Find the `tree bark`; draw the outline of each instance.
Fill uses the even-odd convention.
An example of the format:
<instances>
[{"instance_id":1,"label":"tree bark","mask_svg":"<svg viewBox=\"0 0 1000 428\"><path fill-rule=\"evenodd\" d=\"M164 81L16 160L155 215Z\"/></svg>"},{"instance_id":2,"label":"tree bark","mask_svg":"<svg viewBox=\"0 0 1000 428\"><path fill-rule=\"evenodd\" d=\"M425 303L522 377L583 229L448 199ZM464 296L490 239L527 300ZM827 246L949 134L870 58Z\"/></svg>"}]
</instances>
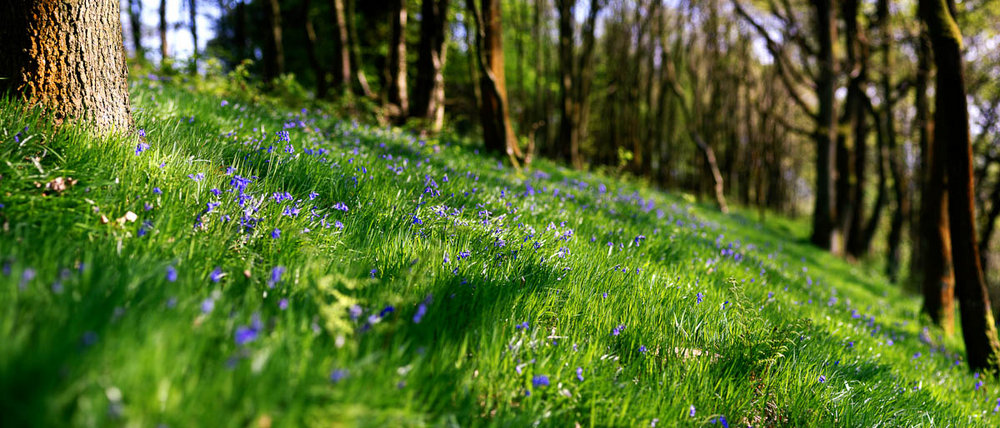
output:
<instances>
[{"instance_id":1,"label":"tree bark","mask_svg":"<svg viewBox=\"0 0 1000 428\"><path fill-rule=\"evenodd\" d=\"M893 180L893 188L895 200L895 209L892 216L888 238L886 273L892 283L898 281L898 268L902 263L900 249L904 226L911 215L911 209L910 182L903 164L904 154L901 147L897 146L894 108L896 101L893 92L892 74L895 68L895 63L892 51L892 43L891 18L889 4L889 0L879 0L877 11L878 24L881 30L883 56L882 61L882 88L884 104L880 114L882 131L886 137L889 155L889 167Z\"/></svg>"},{"instance_id":2,"label":"tree bark","mask_svg":"<svg viewBox=\"0 0 1000 428\"><path fill-rule=\"evenodd\" d=\"M419 44L419 53L417 65L417 79L411 106L411 117L420 118L429 122L431 130L438 133L443 127L444 105L444 86L443 69L446 61L447 45L447 20L449 0L423 0L421 11L421 36Z\"/></svg>"},{"instance_id":3,"label":"tree bark","mask_svg":"<svg viewBox=\"0 0 1000 428\"><path fill-rule=\"evenodd\" d=\"M160 44L161 68L169 57L168 44L168 38L166 14L166 0L160 0L158 13L159 17L158 29L160 40Z\"/></svg>"},{"instance_id":4,"label":"tree bark","mask_svg":"<svg viewBox=\"0 0 1000 428\"><path fill-rule=\"evenodd\" d=\"M192 38L193 46L192 44L193 49L191 59L192 71L197 71L197 61L199 57L197 22L197 11L196 0L189 0L189 27Z\"/></svg>"},{"instance_id":5,"label":"tree bark","mask_svg":"<svg viewBox=\"0 0 1000 428\"><path fill-rule=\"evenodd\" d=\"M127 71L119 4L117 0L85 0L66 2L11 0L0 4L0 59L0 93L8 93L24 101L27 106L41 106L57 124L66 121L84 121L94 126L101 132L128 132L132 127L127 79Z\"/></svg>"},{"instance_id":6,"label":"tree bark","mask_svg":"<svg viewBox=\"0 0 1000 428\"><path fill-rule=\"evenodd\" d=\"M345 21L347 30L349 62L350 66L351 74L356 82L355 93L358 95L374 99L375 95L370 88L365 74L361 67L361 57L357 34L355 26L354 0L336 0L339 1L346 1L346 17Z\"/></svg>"},{"instance_id":7,"label":"tree bark","mask_svg":"<svg viewBox=\"0 0 1000 428\"><path fill-rule=\"evenodd\" d=\"M326 98L327 92L327 86L326 71L321 65L316 48L317 38L311 15L311 0L303 0L301 8L302 17L306 38L306 53L316 81L316 99L322 99Z\"/></svg>"},{"instance_id":8,"label":"tree bark","mask_svg":"<svg viewBox=\"0 0 1000 428\"><path fill-rule=\"evenodd\" d=\"M954 8L953 0L919 0L920 12L928 27L937 68L935 111L934 145L941 147L940 151L944 156L940 159L946 165L948 194L948 211L955 281L961 313L963 336L970 368L974 370L997 369L997 356L1000 346L987 292L984 276L981 268L976 235L972 152L962 58L962 36L952 12Z\"/></svg>"},{"instance_id":9,"label":"tree bark","mask_svg":"<svg viewBox=\"0 0 1000 428\"><path fill-rule=\"evenodd\" d=\"M131 34L135 58L141 62L145 62L146 58L146 52L142 42L142 23L141 19L142 7L142 0L129 0L129 14Z\"/></svg>"},{"instance_id":10,"label":"tree bark","mask_svg":"<svg viewBox=\"0 0 1000 428\"><path fill-rule=\"evenodd\" d=\"M279 76L284 73L285 62L283 45L282 40L282 27L280 5L278 0L269 0L265 7L268 27L267 38L264 55L264 77L267 82L271 82Z\"/></svg>"},{"instance_id":11,"label":"tree bark","mask_svg":"<svg viewBox=\"0 0 1000 428\"><path fill-rule=\"evenodd\" d=\"M393 114L391 114L398 123L402 123L408 114L409 106L407 84L406 41L407 9L405 0L393 0L391 16L392 20L391 29L391 37L389 47L389 58L387 71L388 77L388 88L387 100L393 107Z\"/></svg>"},{"instance_id":12,"label":"tree bark","mask_svg":"<svg viewBox=\"0 0 1000 428\"><path fill-rule=\"evenodd\" d=\"M843 250L840 235L834 221L835 215L834 208L835 196L833 174L836 158L837 122L836 117L835 94L837 63L834 46L837 36L837 26L835 18L835 0L813 0L812 4L815 12L819 45L819 62L820 68L816 81L817 98L819 102L818 121L814 137L817 151L816 160L816 194L813 217L813 229L811 240L813 244L838 254Z\"/></svg>"},{"instance_id":13,"label":"tree bark","mask_svg":"<svg viewBox=\"0 0 1000 428\"><path fill-rule=\"evenodd\" d=\"M575 54L573 2L569 0L556 0L559 16L559 30L560 86L561 113L558 148L554 155L570 162L576 168L581 168L583 163L580 148L581 139L585 129L586 123L589 119L589 104L588 100L593 77L593 66L592 61L595 43L596 16L605 3L601 0L590 1L590 8L583 29L581 30L582 44L579 56Z\"/></svg>"},{"instance_id":14,"label":"tree bark","mask_svg":"<svg viewBox=\"0 0 1000 428\"><path fill-rule=\"evenodd\" d=\"M476 48L482 98L480 109L480 116L485 148L489 151L505 153L516 168L521 168L518 159L522 157L514 135L508 112L506 84L504 73L504 58L502 44L501 8L499 0L480 0L481 7L477 8L475 0L466 0L476 23Z\"/></svg>"},{"instance_id":15,"label":"tree bark","mask_svg":"<svg viewBox=\"0 0 1000 428\"><path fill-rule=\"evenodd\" d=\"M345 12L344 0L330 0L330 7L332 14L334 56L333 77L332 86L340 90L349 88L353 79L351 66L350 47L348 37L348 30Z\"/></svg>"}]
</instances>

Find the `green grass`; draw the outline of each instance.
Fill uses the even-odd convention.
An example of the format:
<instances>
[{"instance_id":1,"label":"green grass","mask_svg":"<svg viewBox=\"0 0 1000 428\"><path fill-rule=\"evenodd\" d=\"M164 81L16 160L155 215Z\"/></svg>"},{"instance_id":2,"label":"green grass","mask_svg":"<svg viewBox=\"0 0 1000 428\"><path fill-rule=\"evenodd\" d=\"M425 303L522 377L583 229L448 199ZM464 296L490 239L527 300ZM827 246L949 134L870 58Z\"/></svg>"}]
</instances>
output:
<instances>
[{"instance_id":1,"label":"green grass","mask_svg":"<svg viewBox=\"0 0 1000 428\"><path fill-rule=\"evenodd\" d=\"M540 160L521 175L474 151L475 144L454 139L421 141L402 131L359 126L312 112L274 111L189 92L178 85L142 79L132 85L137 126L145 130L151 148L136 155L135 139L94 137L73 126L56 130L7 101L0 105L0 263L0 425L7 426L431 426L650 426L705 426L723 414L731 426L998 426L996 383L988 378L980 388L963 364L959 339L943 339L918 316L919 302L866 268L849 265L804 243L805 224L772 216L762 225L750 211L724 216L685 197L657 192L637 183L566 169ZM77 182L61 193L44 187L56 177L70 177ZM251 177L240 206L233 176ZM272 195L286 191L294 201L276 202ZM275 134L287 126L290 143ZM271 272L285 269L275 284ZM299 215L282 215L295 205Z\"/></svg>"}]
</instances>

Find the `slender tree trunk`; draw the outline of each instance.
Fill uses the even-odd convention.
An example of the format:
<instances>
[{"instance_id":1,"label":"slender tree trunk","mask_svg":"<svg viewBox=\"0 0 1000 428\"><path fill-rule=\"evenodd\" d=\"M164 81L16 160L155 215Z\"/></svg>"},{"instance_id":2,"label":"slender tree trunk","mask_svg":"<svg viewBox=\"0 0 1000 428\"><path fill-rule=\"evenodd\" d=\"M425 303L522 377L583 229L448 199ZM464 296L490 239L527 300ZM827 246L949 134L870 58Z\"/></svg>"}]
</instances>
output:
<instances>
[{"instance_id":1,"label":"slender tree trunk","mask_svg":"<svg viewBox=\"0 0 1000 428\"><path fill-rule=\"evenodd\" d=\"M160 51L161 67L169 59L168 40L168 26L166 18L166 0L160 0L158 13L159 15L158 29L160 41Z\"/></svg>"},{"instance_id":2,"label":"slender tree trunk","mask_svg":"<svg viewBox=\"0 0 1000 428\"><path fill-rule=\"evenodd\" d=\"M237 50L236 54L237 58L237 63L240 63L249 57L248 49L247 28L247 22L246 3L241 0L236 4L235 12L236 14L235 35Z\"/></svg>"},{"instance_id":3,"label":"slender tree trunk","mask_svg":"<svg viewBox=\"0 0 1000 428\"><path fill-rule=\"evenodd\" d=\"M565 161L571 160L572 148L578 146L578 137L576 124L577 108L573 87L576 74L574 56L574 46L573 7L575 2L568 0L556 0L559 17L559 41L558 45L560 81L560 107L559 144L555 146L555 150L549 154Z\"/></svg>"},{"instance_id":4,"label":"slender tree trunk","mask_svg":"<svg viewBox=\"0 0 1000 428\"><path fill-rule=\"evenodd\" d=\"M930 229L926 222L930 210L937 207L938 201L927 201L931 175L929 162L932 157L930 143L932 132L932 121L930 115L929 99L927 95L931 69L932 53L929 37L926 33L926 27L922 23L915 48L917 55L917 68L914 81L914 101L915 115L912 128L916 131L920 155L915 174L918 180L919 192L919 203L918 208L914 210L914 217L910 223L917 226L912 228L911 240L910 283L923 290L924 280L922 267L926 265L925 254L932 254L923 248L929 245L927 233Z\"/></svg>"},{"instance_id":5,"label":"slender tree trunk","mask_svg":"<svg viewBox=\"0 0 1000 428\"><path fill-rule=\"evenodd\" d=\"M266 82L271 82L279 76L284 73L285 60L282 39L282 29L281 14L279 0L269 0L265 7L268 27L267 38L264 55L264 74Z\"/></svg>"},{"instance_id":6,"label":"slender tree trunk","mask_svg":"<svg viewBox=\"0 0 1000 428\"><path fill-rule=\"evenodd\" d=\"M430 122L433 132L439 132L443 126L444 100L444 85L443 70L446 58L448 0L423 0L421 11L421 34L417 67L417 83L414 90L410 113L412 117L421 118Z\"/></svg>"},{"instance_id":7,"label":"slender tree trunk","mask_svg":"<svg viewBox=\"0 0 1000 428\"><path fill-rule=\"evenodd\" d=\"M365 74L361 67L361 56L358 38L355 25L354 0L336 0L339 1L346 1L346 17L345 21L347 29L349 62L352 76L357 81L356 94L369 98L375 98L375 94L371 90Z\"/></svg>"},{"instance_id":8,"label":"slender tree trunk","mask_svg":"<svg viewBox=\"0 0 1000 428\"><path fill-rule=\"evenodd\" d=\"M835 98L837 63L834 46L837 36L837 26L834 13L836 0L814 0L812 3L815 11L819 44L819 59L820 69L817 80L817 97L819 101L818 124L814 137L817 149L816 168L816 194L813 217L813 230L811 240L813 244L838 254L843 250L839 231L834 222L834 208L835 196L833 174L836 158L837 125Z\"/></svg>"},{"instance_id":9,"label":"slender tree trunk","mask_svg":"<svg viewBox=\"0 0 1000 428\"><path fill-rule=\"evenodd\" d=\"M521 155L511 124L507 104L507 93L504 72L504 59L502 43L501 9L499 0L480 0L481 8L477 8L475 0L468 0L468 5L476 23L476 40L481 92L483 98L480 113L485 146L488 151L501 152L505 153L516 168L520 167L519 159Z\"/></svg>"},{"instance_id":10,"label":"slender tree trunk","mask_svg":"<svg viewBox=\"0 0 1000 428\"><path fill-rule=\"evenodd\" d=\"M388 77L388 91L387 98L394 111L392 115L397 122L402 123L409 112L409 105L407 85L406 40L407 13L406 0L392 0L392 32L389 46Z\"/></svg>"},{"instance_id":11,"label":"slender tree trunk","mask_svg":"<svg viewBox=\"0 0 1000 428\"><path fill-rule=\"evenodd\" d=\"M131 36L134 49L135 58L141 62L145 62L146 58L146 51L142 43L142 23L141 19L142 9L142 0L129 0L129 16L130 20Z\"/></svg>"},{"instance_id":12,"label":"slender tree trunk","mask_svg":"<svg viewBox=\"0 0 1000 428\"><path fill-rule=\"evenodd\" d=\"M345 12L344 0L330 0L330 7L332 14L334 56L333 79L332 86L340 90L349 88L353 79L352 76L351 57L349 52L348 29Z\"/></svg>"},{"instance_id":13,"label":"slender tree trunk","mask_svg":"<svg viewBox=\"0 0 1000 428\"><path fill-rule=\"evenodd\" d=\"M891 18L889 6L889 0L879 0L877 11L878 21L881 31L883 56L882 61L882 88L884 103L881 113L881 121L888 148L890 169L893 180L893 188L895 199L895 208L891 222L888 240L886 272L890 280L895 283L898 279L898 268L902 262L901 258L900 249L905 223L911 216L910 196L909 192L910 184L903 163L905 154L897 144L894 108L896 100L893 96L893 89L892 74L895 68L895 63L892 50L892 43Z\"/></svg>"},{"instance_id":14,"label":"slender tree trunk","mask_svg":"<svg viewBox=\"0 0 1000 428\"><path fill-rule=\"evenodd\" d=\"M132 130L132 121L127 83L127 72L119 2L108 0L83 0L72 2L45 2L25 0L14 0L0 3L0 69L0 95L7 93L24 101L27 106L41 106L56 123L83 121L92 125L102 132L126 132Z\"/></svg>"},{"instance_id":15,"label":"slender tree trunk","mask_svg":"<svg viewBox=\"0 0 1000 428\"><path fill-rule=\"evenodd\" d=\"M301 8L302 20L306 37L306 51L309 62L315 76L316 84L316 99L326 99L327 91L326 71L320 63L316 48L317 38L311 15L311 0L303 0Z\"/></svg>"},{"instance_id":16,"label":"slender tree trunk","mask_svg":"<svg viewBox=\"0 0 1000 428\"><path fill-rule=\"evenodd\" d=\"M197 71L197 61L199 57L198 30L197 32L197 0L189 0L189 27L193 42L192 49L193 49L191 59L192 67L192 71Z\"/></svg>"},{"instance_id":17,"label":"slender tree trunk","mask_svg":"<svg viewBox=\"0 0 1000 428\"><path fill-rule=\"evenodd\" d=\"M934 52L937 75L936 83L934 145L940 146L947 175L949 224L951 233L952 258L964 338L969 365L972 370L997 369L997 356L1000 346L981 267L975 230L975 215L972 152L962 59L962 37L952 12L954 4L950 0L920 0L920 13L927 24Z\"/></svg>"}]
</instances>

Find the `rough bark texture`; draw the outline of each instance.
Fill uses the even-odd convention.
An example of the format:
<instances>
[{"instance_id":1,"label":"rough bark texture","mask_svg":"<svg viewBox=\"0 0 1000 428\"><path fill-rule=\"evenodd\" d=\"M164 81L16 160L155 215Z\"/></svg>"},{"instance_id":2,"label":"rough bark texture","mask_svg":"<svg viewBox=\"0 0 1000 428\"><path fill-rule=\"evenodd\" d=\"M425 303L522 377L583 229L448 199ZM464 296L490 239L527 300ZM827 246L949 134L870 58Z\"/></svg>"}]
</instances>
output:
<instances>
[{"instance_id":1,"label":"rough bark texture","mask_svg":"<svg viewBox=\"0 0 1000 428\"><path fill-rule=\"evenodd\" d=\"M814 137L817 149L816 166L816 196L813 217L813 229L811 243L839 254L842 250L841 238L835 227L833 210L835 199L833 176L836 157L837 123L835 112L836 58L834 47L837 36L837 27L834 13L836 0L813 0L812 4L815 11L817 35L819 42L819 60L820 68L816 82L817 97L819 101L818 124Z\"/></svg>"},{"instance_id":2,"label":"rough bark texture","mask_svg":"<svg viewBox=\"0 0 1000 428\"><path fill-rule=\"evenodd\" d=\"M947 0L920 0L920 12L928 27L938 72L936 81L934 145L942 147L937 153L942 153L947 175L948 199L948 211L956 291L960 306L963 335L970 369L977 370L997 368L997 356L1000 346L987 292L984 276L981 268L975 229L975 215L972 152L962 58L962 37Z\"/></svg>"},{"instance_id":3,"label":"rough bark texture","mask_svg":"<svg viewBox=\"0 0 1000 428\"><path fill-rule=\"evenodd\" d=\"M449 0L423 0L421 11L419 54L417 64L417 78L410 110L411 117L420 118L427 121L434 132L440 131L443 126L444 108L444 85L443 70L446 59L447 19Z\"/></svg>"},{"instance_id":4,"label":"rough bark texture","mask_svg":"<svg viewBox=\"0 0 1000 428\"><path fill-rule=\"evenodd\" d=\"M397 110L392 114L398 122L403 121L407 115L409 107L407 84L406 43L405 33L407 22L406 0L392 0L392 33L389 45L389 58L387 71L388 77L388 91L387 98L389 103Z\"/></svg>"},{"instance_id":5,"label":"rough bark texture","mask_svg":"<svg viewBox=\"0 0 1000 428\"><path fill-rule=\"evenodd\" d=\"M133 127L127 83L127 70L119 5L118 0L81 0L72 2L11 0L0 4L0 93L10 92L30 106L39 105L58 123L68 120L81 120L91 123L103 132L125 131Z\"/></svg>"},{"instance_id":6,"label":"rough bark texture","mask_svg":"<svg viewBox=\"0 0 1000 428\"><path fill-rule=\"evenodd\" d=\"M521 155L509 118L502 43L501 9L499 0L482 0L478 9L475 0L468 0L468 5L476 23L476 49L482 100L480 107L480 116L485 148L489 151L505 153L514 165L518 168Z\"/></svg>"}]
</instances>

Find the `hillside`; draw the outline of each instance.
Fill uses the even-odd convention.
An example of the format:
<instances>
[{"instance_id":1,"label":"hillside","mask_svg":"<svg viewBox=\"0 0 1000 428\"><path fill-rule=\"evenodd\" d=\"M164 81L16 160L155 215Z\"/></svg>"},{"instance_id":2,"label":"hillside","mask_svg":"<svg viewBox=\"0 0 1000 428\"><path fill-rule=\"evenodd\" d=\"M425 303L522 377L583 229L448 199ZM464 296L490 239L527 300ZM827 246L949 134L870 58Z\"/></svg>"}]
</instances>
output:
<instances>
[{"instance_id":1,"label":"hillside","mask_svg":"<svg viewBox=\"0 0 1000 428\"><path fill-rule=\"evenodd\" d=\"M0 110L0 263L0 420L4 426L410 426L414 425L675 426L846 426L1000 426L995 381L968 373L958 338L943 340L919 318L919 302L879 276L805 245L806 229L796 221L772 217L763 225L749 212L725 216L690 200L598 174L577 172L540 160L522 174L476 151L477 144L450 138L422 140L405 131L360 125L305 109L283 112L194 92L155 78L133 81L134 116L148 144L129 138L93 138L78 128L53 129L5 100Z\"/></svg>"}]
</instances>

